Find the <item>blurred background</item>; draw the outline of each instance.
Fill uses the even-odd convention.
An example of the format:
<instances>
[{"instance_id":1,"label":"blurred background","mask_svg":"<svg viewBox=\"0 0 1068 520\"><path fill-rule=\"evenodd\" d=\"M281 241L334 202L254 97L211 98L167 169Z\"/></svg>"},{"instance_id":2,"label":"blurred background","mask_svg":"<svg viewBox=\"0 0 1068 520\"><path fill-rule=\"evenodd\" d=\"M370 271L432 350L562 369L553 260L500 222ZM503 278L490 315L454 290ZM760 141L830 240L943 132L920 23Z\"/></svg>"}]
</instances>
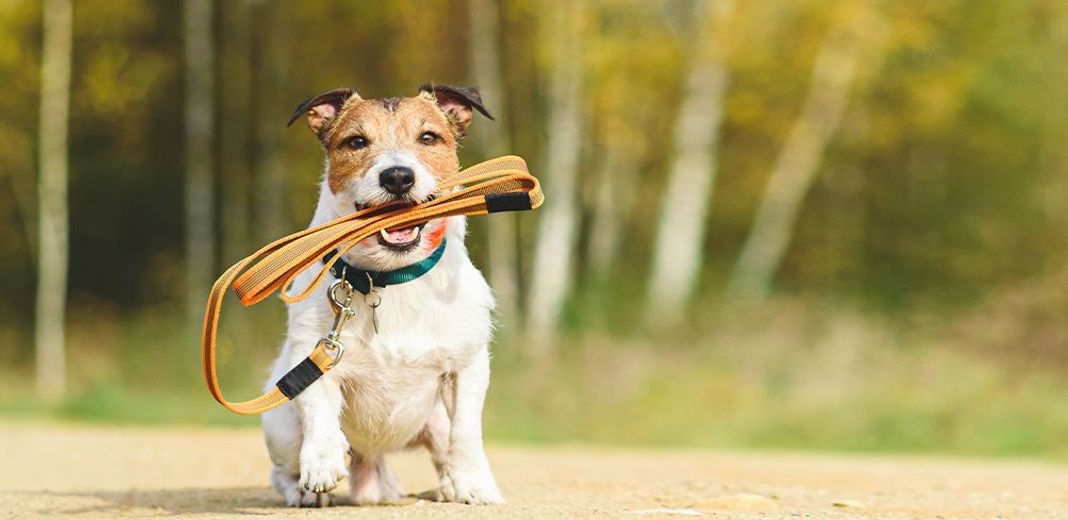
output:
<instances>
[{"instance_id":1,"label":"blurred background","mask_svg":"<svg viewBox=\"0 0 1068 520\"><path fill-rule=\"evenodd\" d=\"M211 0L1 0L0 22L0 415L11 418L255 426L257 420L230 415L210 399L201 380L198 327L209 283L227 266L268 241L306 226L315 205L322 160L318 143L302 125L283 124L298 102L323 90L352 85L365 97L414 95L422 83L478 85L497 122L478 118L460 153L465 166L505 152L524 156L547 189L547 204L535 213L472 218L469 249L497 292L502 310L486 417L488 438L499 441L582 441L632 444L1068 456L1068 83L1068 4L1057 0L976 1L680 0L436 0L404 2ZM283 334L283 303L275 298L248 310L227 304L220 343L224 390L236 399L257 393Z\"/></svg>"}]
</instances>

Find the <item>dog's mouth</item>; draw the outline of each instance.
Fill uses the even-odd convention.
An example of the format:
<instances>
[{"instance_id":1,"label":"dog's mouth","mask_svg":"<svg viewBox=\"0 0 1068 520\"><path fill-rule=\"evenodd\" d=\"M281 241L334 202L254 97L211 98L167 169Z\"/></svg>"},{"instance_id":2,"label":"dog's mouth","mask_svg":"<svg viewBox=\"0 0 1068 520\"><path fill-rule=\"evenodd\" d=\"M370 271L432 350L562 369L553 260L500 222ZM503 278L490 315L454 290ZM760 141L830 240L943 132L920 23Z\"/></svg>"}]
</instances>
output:
<instances>
[{"instance_id":1,"label":"dog's mouth","mask_svg":"<svg viewBox=\"0 0 1068 520\"><path fill-rule=\"evenodd\" d=\"M380 244L389 249L400 252L408 251L416 246L420 240L422 225L415 225L406 227L381 230L377 236L377 239Z\"/></svg>"},{"instance_id":2,"label":"dog's mouth","mask_svg":"<svg viewBox=\"0 0 1068 520\"><path fill-rule=\"evenodd\" d=\"M423 224L381 230L376 237L379 244L390 250L403 253L408 251L416 247L420 241ZM385 204L380 205L380 207L396 207L398 204L415 206L417 202L407 199L398 198ZM369 203L355 203L355 207L357 211L362 211L377 206ZM434 196L432 194L427 200L433 200Z\"/></svg>"}]
</instances>

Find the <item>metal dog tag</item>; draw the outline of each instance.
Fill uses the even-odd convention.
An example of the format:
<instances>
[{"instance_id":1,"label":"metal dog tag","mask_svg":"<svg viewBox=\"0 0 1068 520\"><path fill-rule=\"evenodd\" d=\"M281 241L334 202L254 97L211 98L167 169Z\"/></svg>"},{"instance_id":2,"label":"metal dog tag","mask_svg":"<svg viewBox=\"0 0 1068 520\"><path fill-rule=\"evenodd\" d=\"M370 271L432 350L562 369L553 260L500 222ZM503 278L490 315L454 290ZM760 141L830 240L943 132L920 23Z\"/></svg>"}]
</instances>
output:
<instances>
[{"instance_id":1,"label":"metal dog tag","mask_svg":"<svg viewBox=\"0 0 1068 520\"><path fill-rule=\"evenodd\" d=\"M371 308L372 322L375 334L379 334L379 328L377 316L377 308L381 303L382 299L379 293L379 288L375 287L370 275L368 275L369 289L368 293L364 295L365 303Z\"/></svg>"}]
</instances>

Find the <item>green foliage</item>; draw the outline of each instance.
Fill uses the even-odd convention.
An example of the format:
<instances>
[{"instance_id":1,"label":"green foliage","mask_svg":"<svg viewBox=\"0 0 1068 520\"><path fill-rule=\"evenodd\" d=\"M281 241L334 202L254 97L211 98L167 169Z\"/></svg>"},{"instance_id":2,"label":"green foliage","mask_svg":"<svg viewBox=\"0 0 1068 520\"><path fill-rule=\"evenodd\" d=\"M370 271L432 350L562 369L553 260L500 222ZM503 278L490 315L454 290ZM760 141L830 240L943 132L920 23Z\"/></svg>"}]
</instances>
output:
<instances>
[{"instance_id":1,"label":"green foliage","mask_svg":"<svg viewBox=\"0 0 1068 520\"><path fill-rule=\"evenodd\" d=\"M543 370L524 359L519 343L495 346L493 379L486 409L487 437L493 441L558 442L576 441L651 446L676 445L756 448L958 453L975 455L1067 457L1063 440L1068 434L1068 405L1062 397L1068 388L1057 366L1045 366L1019 353L988 354L980 346L986 331L952 337L919 320L890 320L840 307L813 308L801 301L783 302L758 312L740 313L713 308L701 309L706 319L663 337L603 332L573 335L556 366ZM232 415L213 402L204 389L193 344L167 332L176 329L175 321L159 321L157 313L149 313L134 322L105 324L106 316L76 325L77 343L84 351L74 353L72 397L51 410L37 406L16 373L0 389L0 413L8 417L68 419L140 424L204 424L255 428L258 419ZM221 345L221 364L226 394L234 398L255 395L266 377L265 364L278 344L278 321L273 308L240 321Z\"/></svg>"},{"instance_id":2,"label":"green foliage","mask_svg":"<svg viewBox=\"0 0 1068 520\"><path fill-rule=\"evenodd\" d=\"M514 352L497 352L493 388L488 400L488 427L491 436L536 441L576 440L658 445L728 446L742 448L824 449L1066 457L1062 440L1068 433L1064 382L1059 368L1037 368L1032 360L990 358L961 343L973 338L945 337L928 327L910 328L842 308L806 309L803 304L784 304L773 310L747 315L706 308L711 326L695 326L678 338L621 338L610 335L585 335L569 346L556 371L546 375L517 360Z\"/></svg>"}]
</instances>

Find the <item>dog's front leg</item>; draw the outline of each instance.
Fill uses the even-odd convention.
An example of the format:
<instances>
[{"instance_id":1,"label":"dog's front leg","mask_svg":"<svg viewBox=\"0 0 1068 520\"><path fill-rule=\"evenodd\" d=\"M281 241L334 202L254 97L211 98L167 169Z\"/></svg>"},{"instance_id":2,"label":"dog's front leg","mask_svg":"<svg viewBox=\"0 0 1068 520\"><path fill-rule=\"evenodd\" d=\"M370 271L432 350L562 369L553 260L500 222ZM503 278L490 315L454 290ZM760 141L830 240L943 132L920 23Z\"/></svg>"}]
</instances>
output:
<instances>
[{"instance_id":1,"label":"dog's front leg","mask_svg":"<svg viewBox=\"0 0 1068 520\"><path fill-rule=\"evenodd\" d=\"M301 419L303 439L300 455L300 487L306 491L324 493L333 489L339 481L348 476L344 457L349 447L340 426L340 416L342 405L342 394L339 383L333 374L326 374L295 398L294 403ZM310 344L314 345L314 339Z\"/></svg>"},{"instance_id":2,"label":"dog's front leg","mask_svg":"<svg viewBox=\"0 0 1068 520\"><path fill-rule=\"evenodd\" d=\"M497 504L505 502L493 477L484 449L482 434L482 414L485 395L488 387L490 370L488 348L482 348L469 365L456 372L452 392L452 405L450 410L451 428L448 456L441 473L441 498L448 501L472 504Z\"/></svg>"}]
</instances>

